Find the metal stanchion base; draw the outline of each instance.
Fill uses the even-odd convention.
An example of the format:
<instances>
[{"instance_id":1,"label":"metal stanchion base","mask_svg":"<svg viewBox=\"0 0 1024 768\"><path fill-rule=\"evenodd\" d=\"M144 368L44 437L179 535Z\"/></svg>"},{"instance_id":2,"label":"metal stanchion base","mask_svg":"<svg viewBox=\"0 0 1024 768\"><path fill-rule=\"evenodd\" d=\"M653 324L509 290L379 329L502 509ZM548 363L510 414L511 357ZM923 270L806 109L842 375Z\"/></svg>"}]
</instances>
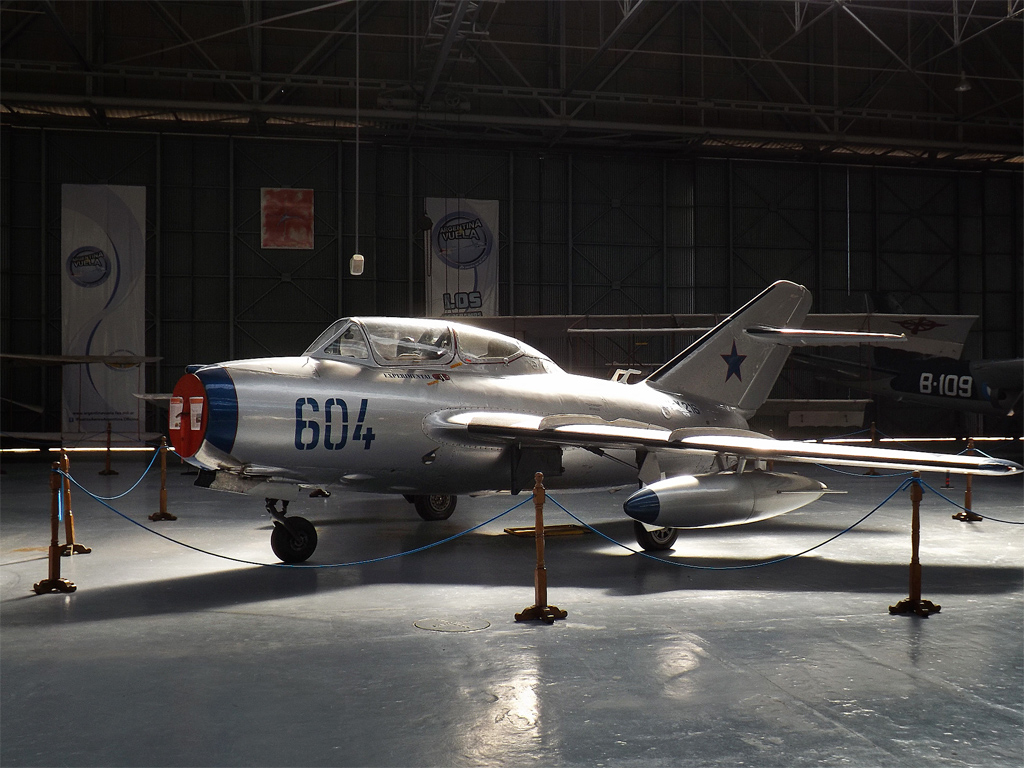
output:
<instances>
[{"instance_id":1,"label":"metal stanchion base","mask_svg":"<svg viewBox=\"0 0 1024 768\"><path fill-rule=\"evenodd\" d=\"M524 609L522 613L517 613L514 617L516 621L521 621L540 620L548 624L553 624L556 619L565 619L567 616L567 612L556 607L552 606L539 606L535 605Z\"/></svg>"},{"instance_id":2,"label":"metal stanchion base","mask_svg":"<svg viewBox=\"0 0 1024 768\"><path fill-rule=\"evenodd\" d=\"M909 598L901 601L894 606L889 607L890 614L897 614L914 613L919 616L927 618L930 614L940 612L941 606L935 604L927 600L916 600Z\"/></svg>"},{"instance_id":3,"label":"metal stanchion base","mask_svg":"<svg viewBox=\"0 0 1024 768\"><path fill-rule=\"evenodd\" d=\"M68 593L76 591L77 587L73 582L63 578L57 579L45 579L33 585L33 590L38 594L43 594L54 591Z\"/></svg>"},{"instance_id":4,"label":"metal stanchion base","mask_svg":"<svg viewBox=\"0 0 1024 768\"><path fill-rule=\"evenodd\" d=\"M91 549L81 544L77 543L72 545L66 544L59 546L61 556L68 557L74 554L86 554L91 553Z\"/></svg>"},{"instance_id":5,"label":"metal stanchion base","mask_svg":"<svg viewBox=\"0 0 1024 768\"><path fill-rule=\"evenodd\" d=\"M983 520L983 517L968 510L962 511L952 515L952 519L969 522L978 522Z\"/></svg>"},{"instance_id":6,"label":"metal stanchion base","mask_svg":"<svg viewBox=\"0 0 1024 768\"><path fill-rule=\"evenodd\" d=\"M149 518L152 521L171 521L178 520L176 516L168 512L157 512L150 515Z\"/></svg>"},{"instance_id":7,"label":"metal stanchion base","mask_svg":"<svg viewBox=\"0 0 1024 768\"><path fill-rule=\"evenodd\" d=\"M109 470L105 469L98 472L99 475L104 476L116 475L120 474L115 470L111 469Z\"/></svg>"}]
</instances>

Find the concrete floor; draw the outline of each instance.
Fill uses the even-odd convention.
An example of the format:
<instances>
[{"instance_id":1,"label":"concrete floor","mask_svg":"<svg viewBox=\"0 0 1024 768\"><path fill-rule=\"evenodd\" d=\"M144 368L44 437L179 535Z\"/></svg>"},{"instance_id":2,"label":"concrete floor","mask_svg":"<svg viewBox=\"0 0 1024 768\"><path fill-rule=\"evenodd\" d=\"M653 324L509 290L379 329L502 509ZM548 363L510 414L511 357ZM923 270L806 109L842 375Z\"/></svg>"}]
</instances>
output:
<instances>
[{"instance_id":1,"label":"concrete floor","mask_svg":"<svg viewBox=\"0 0 1024 768\"><path fill-rule=\"evenodd\" d=\"M47 464L7 461L0 482L2 545L0 549L0 764L7 766L640 766L1013 766L1024 765L1024 530L1019 524L954 522L955 508L928 492L922 505L923 597L942 606L931 618L889 614L887 607L908 596L910 499L905 491L854 530L805 557L766 567L725 571L685 569L630 553L593 534L548 539L549 602L569 612L554 625L516 623L512 615L533 603L534 542L502 533L504 527L533 525L532 503L450 543L398 559L340 568L298 569L245 565L189 550L127 522L77 490L73 494L77 539L93 552L61 560L62 574L78 585L76 593L34 595L31 585L47 576L49 495ZM315 564L348 563L415 549L489 519L527 496L463 498L451 520L426 524L403 499L339 494L328 500L299 500L290 510L315 522L320 538ZM682 534L672 560L703 566L741 566L803 551L853 524L897 487L902 478L865 478L811 468L807 472L849 495L832 495L790 515L750 526ZM177 522L148 523L159 499L156 473L112 506L176 540L244 560L271 563L270 522L260 500L198 489L172 460L168 497ZM631 524L621 514L622 493L553 494L558 501L609 536L633 546ZM974 510L1002 520L1024 520L1021 478L975 479ZM117 460L118 477L99 477L100 461L74 457L71 472L85 487L105 496L125 490L146 466L139 458ZM547 524L574 522L549 503ZM963 502L962 477L948 495ZM938 490L943 478L925 477Z\"/></svg>"}]
</instances>

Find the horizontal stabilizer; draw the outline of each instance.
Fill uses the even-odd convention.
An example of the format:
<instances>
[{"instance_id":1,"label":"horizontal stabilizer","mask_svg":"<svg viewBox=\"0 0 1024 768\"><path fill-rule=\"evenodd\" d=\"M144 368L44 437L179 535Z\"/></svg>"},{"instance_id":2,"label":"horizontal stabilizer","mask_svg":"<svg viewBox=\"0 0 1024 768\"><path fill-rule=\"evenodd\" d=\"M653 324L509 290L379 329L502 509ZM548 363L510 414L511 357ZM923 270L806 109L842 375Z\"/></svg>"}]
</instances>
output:
<instances>
[{"instance_id":1,"label":"horizontal stabilizer","mask_svg":"<svg viewBox=\"0 0 1024 768\"><path fill-rule=\"evenodd\" d=\"M887 346L900 343L905 343L907 339L905 334L876 333L849 331L837 331L761 326L753 326L745 329L745 333L749 336L772 343L787 346L849 346L879 344Z\"/></svg>"}]
</instances>

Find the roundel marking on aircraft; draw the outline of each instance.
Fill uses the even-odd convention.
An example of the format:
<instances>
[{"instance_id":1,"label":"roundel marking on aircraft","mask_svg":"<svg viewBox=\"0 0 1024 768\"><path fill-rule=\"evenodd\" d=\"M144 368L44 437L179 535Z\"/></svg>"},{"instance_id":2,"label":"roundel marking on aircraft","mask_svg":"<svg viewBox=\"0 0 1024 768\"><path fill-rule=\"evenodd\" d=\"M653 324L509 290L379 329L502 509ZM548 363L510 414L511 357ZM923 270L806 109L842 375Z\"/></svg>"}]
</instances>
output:
<instances>
[{"instance_id":1,"label":"roundel marking on aircraft","mask_svg":"<svg viewBox=\"0 0 1024 768\"><path fill-rule=\"evenodd\" d=\"M198 450L204 440L208 417L206 390L201 380L195 374L185 374L176 384L172 394L169 424L169 432L172 444L179 455L184 458L192 457Z\"/></svg>"}]
</instances>

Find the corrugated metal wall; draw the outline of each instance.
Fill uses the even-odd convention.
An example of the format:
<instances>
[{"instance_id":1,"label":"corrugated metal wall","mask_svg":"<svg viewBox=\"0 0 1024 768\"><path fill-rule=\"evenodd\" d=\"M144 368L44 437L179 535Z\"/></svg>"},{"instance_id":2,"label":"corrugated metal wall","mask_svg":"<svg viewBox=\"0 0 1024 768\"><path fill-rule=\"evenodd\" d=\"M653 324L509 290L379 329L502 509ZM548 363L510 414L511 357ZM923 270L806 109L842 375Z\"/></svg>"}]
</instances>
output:
<instances>
[{"instance_id":1,"label":"corrugated metal wall","mask_svg":"<svg viewBox=\"0 0 1024 768\"><path fill-rule=\"evenodd\" d=\"M437 149L361 145L359 152L359 249L368 259L364 276L348 275L348 259L356 249L356 146L340 142L4 129L2 153L2 343L5 353L60 353L60 194L64 183L136 184L147 187L147 353L164 357L148 374L150 392L168 392L185 365L237 357L298 353L331 319L348 314L421 314L424 306L423 197L461 197L500 200L500 307L503 314L595 314L728 313L777 278L802 282L815 292L814 312L864 311L867 294L886 293L907 311L981 314L966 353L973 357L1021 356L1022 185L1020 173L802 164L791 162L669 158L610 153ZM260 249L261 187L314 188L315 240L312 252ZM59 422L57 370L3 366L3 423L6 430L55 430ZM790 377L780 384L783 395L837 394L806 378ZM642 352L652 363L667 357L677 341L664 340ZM569 341L548 353L571 365ZM621 352L610 339L603 356L613 362ZM44 406L43 415L12 404L11 400Z\"/></svg>"}]
</instances>

